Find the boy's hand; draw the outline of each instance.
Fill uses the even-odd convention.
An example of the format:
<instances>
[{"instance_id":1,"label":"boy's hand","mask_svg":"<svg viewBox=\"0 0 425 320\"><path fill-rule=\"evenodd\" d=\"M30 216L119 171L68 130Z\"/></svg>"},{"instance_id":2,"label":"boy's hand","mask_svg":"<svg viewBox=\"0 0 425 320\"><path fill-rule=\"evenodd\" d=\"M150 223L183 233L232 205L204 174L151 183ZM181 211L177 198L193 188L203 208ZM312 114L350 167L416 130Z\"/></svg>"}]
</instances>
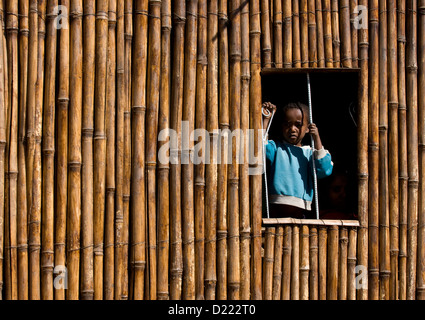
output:
<instances>
[{"instance_id":1,"label":"boy's hand","mask_svg":"<svg viewBox=\"0 0 425 320\"><path fill-rule=\"evenodd\" d=\"M269 102L264 102L262 105L262 113L263 117L268 118L270 118L272 114L276 111L276 106L273 104Z\"/></svg>"},{"instance_id":2,"label":"boy's hand","mask_svg":"<svg viewBox=\"0 0 425 320\"><path fill-rule=\"evenodd\" d=\"M315 145L315 149L319 150L320 149L322 148L322 145L320 137L318 128L317 127L314 123L310 123L308 126L308 134L309 132L312 136L314 140Z\"/></svg>"}]
</instances>

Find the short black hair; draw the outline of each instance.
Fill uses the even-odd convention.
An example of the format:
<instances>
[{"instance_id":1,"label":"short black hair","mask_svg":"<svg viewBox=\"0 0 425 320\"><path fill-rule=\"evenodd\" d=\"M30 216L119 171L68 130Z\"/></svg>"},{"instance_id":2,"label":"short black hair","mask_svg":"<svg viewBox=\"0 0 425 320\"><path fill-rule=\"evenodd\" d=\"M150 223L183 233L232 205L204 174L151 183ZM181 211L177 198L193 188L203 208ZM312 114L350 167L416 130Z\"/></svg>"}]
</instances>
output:
<instances>
[{"instance_id":1,"label":"short black hair","mask_svg":"<svg viewBox=\"0 0 425 320\"><path fill-rule=\"evenodd\" d=\"M308 106L303 103L299 102L290 102L283 106L282 111L282 117L280 120L281 120L285 119L283 118L286 114L286 111L290 109L298 109L301 111L303 122L304 120L304 116L309 114L309 110Z\"/></svg>"}]
</instances>

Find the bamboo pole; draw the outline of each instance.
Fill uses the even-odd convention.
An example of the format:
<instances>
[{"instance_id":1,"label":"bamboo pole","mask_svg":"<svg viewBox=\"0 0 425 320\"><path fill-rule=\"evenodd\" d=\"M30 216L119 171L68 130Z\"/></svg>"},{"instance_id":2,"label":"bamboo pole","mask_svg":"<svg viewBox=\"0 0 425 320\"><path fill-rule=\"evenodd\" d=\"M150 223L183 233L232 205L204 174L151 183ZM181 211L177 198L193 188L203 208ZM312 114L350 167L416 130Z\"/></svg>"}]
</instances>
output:
<instances>
[{"instance_id":1,"label":"bamboo pole","mask_svg":"<svg viewBox=\"0 0 425 320\"><path fill-rule=\"evenodd\" d=\"M389 120L388 144L391 148L388 161L389 169L389 176L388 180L389 192L389 203L390 245L390 261L389 300L396 300L398 297L398 264L399 242L399 192L398 175L399 171L398 156L398 118L397 114L399 104L398 99L397 46L397 37L393 36L397 33L397 21L396 2L393 0L389 0L388 5L388 94Z\"/></svg>"},{"instance_id":2,"label":"bamboo pole","mask_svg":"<svg viewBox=\"0 0 425 320\"><path fill-rule=\"evenodd\" d=\"M282 64L283 60L282 51L283 48L282 43L282 0L273 0L273 9L274 13L273 20L273 48L274 48L273 52L274 54L273 59L275 67L282 68Z\"/></svg>"},{"instance_id":3,"label":"bamboo pole","mask_svg":"<svg viewBox=\"0 0 425 320\"><path fill-rule=\"evenodd\" d=\"M217 300L227 300L227 295L227 237L228 233L227 226L227 213L228 169L227 165L229 157L228 150L228 136L221 134L219 138L220 154L218 169L218 181L217 196L218 200L217 217ZM229 77L228 42L228 34L227 25L228 21L227 10L227 1L223 0L219 0L218 10L219 22L219 115L219 120L220 132L226 132L229 128Z\"/></svg>"},{"instance_id":4,"label":"bamboo pole","mask_svg":"<svg viewBox=\"0 0 425 320\"><path fill-rule=\"evenodd\" d=\"M146 245L145 224L146 213L145 208L145 156L144 143L146 99L145 93L146 81L147 33L147 25L148 1L143 2L135 2L134 7L134 42L133 51L134 63L132 63L132 127L132 145L134 148L132 151L131 209L132 233L132 250L134 251L132 265L134 277L133 299L140 300L144 298L144 274L146 262L145 249Z\"/></svg>"},{"instance_id":5,"label":"bamboo pole","mask_svg":"<svg viewBox=\"0 0 425 320\"><path fill-rule=\"evenodd\" d=\"M319 275L319 300L327 300L327 290L326 292L327 286L327 228L322 226L323 227L319 227L319 240L318 238L319 246L319 261L318 265Z\"/></svg>"},{"instance_id":6,"label":"bamboo pole","mask_svg":"<svg viewBox=\"0 0 425 320\"><path fill-rule=\"evenodd\" d=\"M79 297L79 286L80 244L81 210L81 136L82 82L81 83L82 74L82 1L78 0L72 0L70 10L70 42L71 46L70 51L70 68L75 76L70 78L69 137L68 135L69 151L69 167L68 190L68 206L67 229L67 267L68 283L67 300L77 300Z\"/></svg>"},{"instance_id":7,"label":"bamboo pole","mask_svg":"<svg viewBox=\"0 0 425 320\"><path fill-rule=\"evenodd\" d=\"M369 260L368 266L369 268L369 279L368 283L369 295L369 299L376 300L379 298L379 206L375 199L379 199L379 134L378 130L379 124L379 10L378 1L370 0L369 17L369 35L370 39L369 56L369 132L368 136L369 152L369 238L369 250L368 254Z\"/></svg>"},{"instance_id":8,"label":"bamboo pole","mask_svg":"<svg viewBox=\"0 0 425 320\"><path fill-rule=\"evenodd\" d=\"M168 283L169 279L169 247L170 243L169 238L169 220L170 222L169 207L170 196L169 189L169 162L164 163L160 162L158 165L158 254L158 290L157 295L159 300L167 300L169 297ZM171 0L163 0L161 11L161 28L162 32L161 37L161 76L160 99L158 119L158 129L160 133L169 129L170 107L170 89L169 85L170 75L170 62L171 58L170 47L171 21ZM168 143L160 140L158 143L159 150ZM166 155L169 156L169 150Z\"/></svg>"},{"instance_id":9,"label":"bamboo pole","mask_svg":"<svg viewBox=\"0 0 425 320\"><path fill-rule=\"evenodd\" d=\"M331 16L332 34L333 56L333 67L336 68L341 66L340 41L339 15L339 12L338 7L339 1L337 0L331 0Z\"/></svg>"},{"instance_id":10,"label":"bamboo pole","mask_svg":"<svg viewBox=\"0 0 425 320\"><path fill-rule=\"evenodd\" d=\"M291 280L291 269L292 263L291 265L292 242L292 228L289 224L284 227L283 240L283 246L282 267L283 265L282 272L282 282L281 289L282 287L281 298L283 300L290 300Z\"/></svg>"},{"instance_id":11,"label":"bamboo pole","mask_svg":"<svg viewBox=\"0 0 425 320\"><path fill-rule=\"evenodd\" d=\"M291 1L283 1L282 10L283 8L283 67L288 68L292 67L292 59L293 53L292 44L293 46L292 37L292 8Z\"/></svg>"},{"instance_id":12,"label":"bamboo pole","mask_svg":"<svg viewBox=\"0 0 425 320\"><path fill-rule=\"evenodd\" d=\"M314 53L314 50L310 50L309 45L309 33L308 10L308 0L300 0L299 7L299 19L300 27L299 25L300 33L301 58L301 67L309 67L309 59L310 51Z\"/></svg>"},{"instance_id":13,"label":"bamboo pole","mask_svg":"<svg viewBox=\"0 0 425 320\"><path fill-rule=\"evenodd\" d=\"M106 86L108 31L108 1L102 1L97 4L96 11L96 20L95 24L96 34L96 46L95 71L96 79L100 80L95 82L94 138L93 197L93 218L94 232L93 236L94 250L94 280L93 278L94 300L103 300L103 285L104 227L105 192L106 166L106 143L105 120Z\"/></svg>"},{"instance_id":14,"label":"bamboo pole","mask_svg":"<svg viewBox=\"0 0 425 320\"><path fill-rule=\"evenodd\" d=\"M407 212L408 190L407 147L406 104L405 50L406 45L405 22L405 1L398 0L397 3L397 49L398 67L397 71L398 75L398 91L399 99L398 118L399 158L399 194L400 198L399 203L400 210L399 217L399 274L399 300L406 300L407 273L406 275L407 249Z\"/></svg>"},{"instance_id":15,"label":"bamboo pole","mask_svg":"<svg viewBox=\"0 0 425 320\"><path fill-rule=\"evenodd\" d=\"M309 257L310 272L309 273L309 294L310 300L319 300L319 287L318 280L319 282L318 264L319 266L318 259L318 237L317 226L312 225L310 228Z\"/></svg>"},{"instance_id":16,"label":"bamboo pole","mask_svg":"<svg viewBox=\"0 0 425 320\"><path fill-rule=\"evenodd\" d=\"M324 23L322 5L322 1L320 0L316 0L315 3L316 25L317 23L317 59L318 67L320 68L324 68L325 66L325 56L324 35Z\"/></svg>"},{"instance_id":17,"label":"bamboo pole","mask_svg":"<svg viewBox=\"0 0 425 320\"><path fill-rule=\"evenodd\" d=\"M265 231L264 257L263 260L263 300L272 300L273 278L274 254L275 227L268 227Z\"/></svg>"},{"instance_id":18,"label":"bamboo pole","mask_svg":"<svg viewBox=\"0 0 425 320\"><path fill-rule=\"evenodd\" d=\"M249 123L249 104L250 66L250 53L249 30L249 2L246 0L241 3L242 10L241 11L241 75L240 120L240 126L242 134L244 134L244 141L240 144L243 149L242 161L239 168L240 172L239 198L240 204L240 277L241 284L240 289L240 296L241 300L249 300L250 296L250 209L249 205L250 201L249 170L249 141L248 137Z\"/></svg>"},{"instance_id":19,"label":"bamboo pole","mask_svg":"<svg viewBox=\"0 0 425 320\"><path fill-rule=\"evenodd\" d=\"M290 296L291 300L300 300L300 229L299 225L294 225L292 228L292 244L291 267L291 289Z\"/></svg>"},{"instance_id":20,"label":"bamboo pole","mask_svg":"<svg viewBox=\"0 0 425 320\"><path fill-rule=\"evenodd\" d=\"M218 4L217 0L208 1L208 23L207 40L208 46L207 93L207 112L206 127L209 134L210 143L209 150L209 160L205 169L206 192L205 205L205 300L214 300L216 296L215 294L217 277L216 270L216 241L217 219L217 160L213 159L215 155L214 150L217 150L218 109L218 37L216 36L218 31L218 18L217 16Z\"/></svg>"},{"instance_id":21,"label":"bamboo pole","mask_svg":"<svg viewBox=\"0 0 425 320\"><path fill-rule=\"evenodd\" d=\"M150 284L150 294L149 299L155 300L157 295L157 286L156 281L157 279L156 239L156 159L158 120L158 111L159 97L158 93L160 86L160 73L161 25L160 17L161 7L161 1L149 1L149 10L150 14L148 30L149 30L148 39L149 46L148 49L148 65L147 92L147 109L146 130L147 134L146 147L147 190L148 204L148 214L149 244Z\"/></svg>"},{"instance_id":22,"label":"bamboo pole","mask_svg":"<svg viewBox=\"0 0 425 320\"><path fill-rule=\"evenodd\" d=\"M352 63L352 67L354 68L358 68L359 66L359 47L358 43L359 39L359 32L355 24L355 19L357 14L355 13L355 9L358 5L358 0L350 0L349 3L350 16L351 36L351 43Z\"/></svg>"},{"instance_id":23,"label":"bamboo pole","mask_svg":"<svg viewBox=\"0 0 425 320\"><path fill-rule=\"evenodd\" d=\"M300 251L299 274L300 300L309 300L309 273L310 269L309 260L309 229L308 225L302 225L301 230L300 247Z\"/></svg>"},{"instance_id":24,"label":"bamboo pole","mask_svg":"<svg viewBox=\"0 0 425 320\"><path fill-rule=\"evenodd\" d=\"M9 179L9 215L8 219L9 225L5 224L5 228L9 227L8 236L9 236L8 243L5 247L9 260L10 265L5 267L10 269L9 286L5 287L9 290L9 297L12 301L18 299L18 273L17 266L18 262L17 251L17 214L17 189L18 167L18 98L18 29L18 4L16 1L6 3L7 16L6 25L8 65L9 107L11 120L10 125L9 154L9 169L8 173ZM7 298L8 292L5 293Z\"/></svg>"},{"instance_id":25,"label":"bamboo pole","mask_svg":"<svg viewBox=\"0 0 425 320\"><path fill-rule=\"evenodd\" d=\"M368 70L368 57L369 43L368 30L362 28L359 32L359 66L361 70L360 74L359 93L359 110L357 134L357 147L359 151L357 160L358 198L358 214L360 226L358 232L358 264L366 267L368 263L368 142L368 92L369 92L368 85L369 74ZM368 297L368 291L365 285L361 287L358 291L357 299L365 301ZM367 7L367 0L361 0L359 4Z\"/></svg>"},{"instance_id":26,"label":"bamboo pole","mask_svg":"<svg viewBox=\"0 0 425 320\"><path fill-rule=\"evenodd\" d=\"M425 101L424 97L425 93L425 34L425 1L418 1L418 11L419 15L418 22L418 68L418 119L424 119L425 113ZM419 120L418 130L419 136L419 144L420 148L419 161L420 177L422 177L420 180L419 206L418 219L418 243L423 243L425 240L425 231L424 227L425 219L425 185L423 181L423 176L425 169L425 128L423 122ZM418 261L416 297L419 300L425 300L425 269L424 265L425 259L425 250L419 245L418 252Z\"/></svg>"},{"instance_id":27,"label":"bamboo pole","mask_svg":"<svg viewBox=\"0 0 425 320\"><path fill-rule=\"evenodd\" d=\"M346 227L341 227L339 231L339 244L338 267L338 300L347 300L347 267L348 245L348 231Z\"/></svg>"},{"instance_id":28,"label":"bamboo pole","mask_svg":"<svg viewBox=\"0 0 425 320\"><path fill-rule=\"evenodd\" d=\"M328 235L327 242L328 246L327 251L327 296L327 300L338 300L338 261L339 263L338 255L339 257L338 242L339 238L338 231L338 226L328 226Z\"/></svg>"},{"instance_id":29,"label":"bamboo pole","mask_svg":"<svg viewBox=\"0 0 425 320\"><path fill-rule=\"evenodd\" d=\"M94 1L88 1L84 3L84 14L83 23L84 31L83 68L84 72L83 77L83 99L82 122L82 174L81 189L82 193L81 222L82 226L81 233L82 256L81 261L81 299L86 300L93 300L94 295L93 278L93 211L94 200L93 187L94 183L93 178L93 153L94 105L95 47L95 5Z\"/></svg>"},{"instance_id":30,"label":"bamboo pole","mask_svg":"<svg viewBox=\"0 0 425 320\"><path fill-rule=\"evenodd\" d=\"M181 161L180 152L181 142L178 137L176 142L172 142L171 157L176 161L170 165L171 172L170 179L170 194L174 196L170 201L170 239L171 243L170 248L170 274L171 278L170 283L170 300L180 300L182 296L182 283L183 265L182 242L181 207ZM183 102L183 84L184 62L184 34L186 18L186 6L183 0L176 2L173 12L174 33L172 82L171 103L171 129L175 130L178 136L181 134L181 126Z\"/></svg>"},{"instance_id":31,"label":"bamboo pole","mask_svg":"<svg viewBox=\"0 0 425 320\"><path fill-rule=\"evenodd\" d=\"M234 300L239 300L240 296L240 220L239 192L240 176L239 168L242 138L245 138L240 133L241 101L240 97L241 87L241 39L240 0L234 0L230 2L230 22L231 26L229 40L230 74L229 104L230 108L230 130L237 133L228 141L231 143L231 163L229 167L229 186L228 199L229 209L228 228L229 232L228 247L230 259L228 261L228 277L229 299Z\"/></svg>"},{"instance_id":32,"label":"bamboo pole","mask_svg":"<svg viewBox=\"0 0 425 320\"><path fill-rule=\"evenodd\" d=\"M308 47L309 63L309 67L317 68L318 64L318 40L317 42L318 36L318 30L316 20L315 4L315 0L307 0L308 9L307 14L308 20L307 18L308 24Z\"/></svg>"},{"instance_id":33,"label":"bamboo pole","mask_svg":"<svg viewBox=\"0 0 425 320\"><path fill-rule=\"evenodd\" d=\"M51 0L47 4L47 8L46 47L44 99L43 118L43 176L42 231L42 246L41 257L42 279L41 296L43 300L53 300L54 296L53 289L54 251L54 167L55 133L55 89L56 67L56 36L55 19L57 16L53 13L57 5L57 1Z\"/></svg>"},{"instance_id":34,"label":"bamboo pole","mask_svg":"<svg viewBox=\"0 0 425 320\"><path fill-rule=\"evenodd\" d=\"M125 44L124 87L125 93L124 98L125 102L124 119L124 159L123 204L123 275L122 300L127 300L129 297L129 270L128 266L129 260L129 247L130 225L130 197L131 175L131 57L133 26L133 4L131 0L126 0L124 4L124 28Z\"/></svg>"},{"instance_id":35,"label":"bamboo pole","mask_svg":"<svg viewBox=\"0 0 425 320\"><path fill-rule=\"evenodd\" d=\"M124 215L123 202L124 156L124 124L125 98L126 94L124 84L124 53L125 48L124 29L124 0L118 0L116 6L117 10L116 15L116 100L116 118L115 127L116 131L115 136L116 137L115 144L115 204L114 209L115 213L114 226L115 237L114 254L114 300L121 300L123 280L123 225Z\"/></svg>"},{"instance_id":36,"label":"bamboo pole","mask_svg":"<svg viewBox=\"0 0 425 320\"><path fill-rule=\"evenodd\" d=\"M59 48L58 52L59 56L58 79L58 95L57 128L56 147L57 153L56 170L55 217L54 215L55 231L55 239L54 262L55 266L65 266L66 260L65 244L66 240L67 202L67 187L68 173L67 169L68 153L68 117L69 95L69 75L70 69L69 61L70 57L69 42L70 31L69 27L59 29ZM55 288L54 292L56 300L65 300L65 286L63 280ZM63 12L65 21L68 21L69 15L69 2L61 0L61 4L66 8L66 12ZM27 88L29 93L30 87Z\"/></svg>"},{"instance_id":37,"label":"bamboo pole","mask_svg":"<svg viewBox=\"0 0 425 320\"><path fill-rule=\"evenodd\" d=\"M380 288L380 299L384 300L389 298L389 285L390 265L389 256L390 252L389 241L389 220L388 177L388 147L387 143L388 137L388 82L387 31L387 11L386 2L381 1L379 4L380 19L379 28L379 268L380 278L379 282Z\"/></svg>"},{"instance_id":38,"label":"bamboo pole","mask_svg":"<svg viewBox=\"0 0 425 320\"><path fill-rule=\"evenodd\" d=\"M272 296L272 300L281 300L282 269L283 247L283 226L278 226L276 229L274 249L274 258L273 273Z\"/></svg>"},{"instance_id":39,"label":"bamboo pole","mask_svg":"<svg viewBox=\"0 0 425 320\"><path fill-rule=\"evenodd\" d=\"M25 126L27 102L28 66L28 48L29 26L28 16L29 10L29 1L19 1L19 11L20 15L19 24L19 59L20 69L19 90L20 94L19 99L19 117L18 150L18 209L18 227L17 231L18 261L18 300L28 300L28 222L26 184L25 141ZM4 80L3 75L0 75L1 80Z\"/></svg>"},{"instance_id":40,"label":"bamboo pole","mask_svg":"<svg viewBox=\"0 0 425 320\"><path fill-rule=\"evenodd\" d=\"M406 25L407 31L406 68L407 114L407 126L409 129L407 133L408 173L408 203L407 222L408 226L407 239L407 292L406 299L411 300L415 300L416 286L417 244L418 199L418 185L419 181L418 170L418 122L417 67L417 20L416 16L417 2L409 0L406 5L407 13L407 21Z\"/></svg>"},{"instance_id":41,"label":"bamboo pole","mask_svg":"<svg viewBox=\"0 0 425 320\"><path fill-rule=\"evenodd\" d=\"M352 53L351 34L350 19L350 5L349 0L341 0L339 8L340 15L341 37L341 56L342 54L341 60L342 66L348 68L352 68L353 64Z\"/></svg>"},{"instance_id":42,"label":"bamboo pole","mask_svg":"<svg viewBox=\"0 0 425 320\"><path fill-rule=\"evenodd\" d=\"M7 86L7 82L4 81L7 74L7 66L4 44L4 35L3 31L4 27L4 19L3 4L0 2L0 17L1 21L0 32L0 52L2 53L3 57L0 62L0 135L0 203L5 203L6 196L5 183L5 172L7 161L5 155L6 143L7 107L7 98L6 94ZM5 218L5 205L0 205L0 300L3 300L3 282L4 278L3 273L4 269L4 255L5 233L4 224Z\"/></svg>"},{"instance_id":43,"label":"bamboo pole","mask_svg":"<svg viewBox=\"0 0 425 320\"><path fill-rule=\"evenodd\" d=\"M299 1L297 0L293 0L292 3L292 66L295 68L300 68L301 66L301 54L300 33L300 26L299 5Z\"/></svg>"},{"instance_id":44,"label":"bamboo pole","mask_svg":"<svg viewBox=\"0 0 425 320\"><path fill-rule=\"evenodd\" d=\"M269 0L260 0L260 6L261 10L260 13L261 19L260 17L261 23L261 43L262 59L262 63L263 67L272 67L272 50L271 46L270 23L270 9Z\"/></svg>"},{"instance_id":45,"label":"bamboo pole","mask_svg":"<svg viewBox=\"0 0 425 320\"><path fill-rule=\"evenodd\" d=\"M198 300L204 300L204 276L205 246L204 242L205 232L205 167L204 162L206 154L205 153L207 135L202 135L201 140L197 145L202 149L202 163L195 165L195 195L195 250L195 298ZM206 126L206 111L207 69L208 62L207 57L207 1L200 1L198 5L198 32L196 78L196 100L195 129L205 130ZM194 156L198 156L196 151L200 149L194 149Z\"/></svg>"},{"instance_id":46,"label":"bamboo pole","mask_svg":"<svg viewBox=\"0 0 425 320\"><path fill-rule=\"evenodd\" d=\"M114 226L115 210L116 171L115 164L116 156L115 147L116 143L115 139L116 113L116 52L115 48L116 44L116 13L117 5L116 0L110 0L108 8L108 45L107 68L106 95L106 156L106 195L105 208L104 255L104 299L107 300L114 300L114 285L115 265L114 261L115 253L115 230Z\"/></svg>"},{"instance_id":47,"label":"bamboo pole","mask_svg":"<svg viewBox=\"0 0 425 320\"><path fill-rule=\"evenodd\" d=\"M332 33L332 24L331 5L330 0L323 0L322 4L323 18L324 39L325 61L325 66L328 68L332 68L334 65L333 53L333 49L332 40L333 42Z\"/></svg>"},{"instance_id":48,"label":"bamboo pole","mask_svg":"<svg viewBox=\"0 0 425 320\"><path fill-rule=\"evenodd\" d=\"M261 58L260 37L261 33L259 15L259 7L257 1L250 1L250 45L251 67L250 98L250 127L254 130L253 141L250 142L253 147L253 156L257 158L257 163L253 164L251 169L257 173L262 167L262 144L259 138L261 125L261 116L259 116L261 101L261 79L260 75L261 67ZM251 227L252 232L251 257L252 261L251 296L252 300L261 300L261 272L261 227L262 205L262 176L259 174L254 174L251 178L250 185L252 186L251 191L252 196L251 199Z\"/></svg>"},{"instance_id":49,"label":"bamboo pole","mask_svg":"<svg viewBox=\"0 0 425 320\"><path fill-rule=\"evenodd\" d=\"M347 262L348 266L347 271L347 300L356 300L356 273L355 271L357 259L356 257L357 249L356 251L357 241L357 228L350 228L348 232L348 251Z\"/></svg>"}]
</instances>

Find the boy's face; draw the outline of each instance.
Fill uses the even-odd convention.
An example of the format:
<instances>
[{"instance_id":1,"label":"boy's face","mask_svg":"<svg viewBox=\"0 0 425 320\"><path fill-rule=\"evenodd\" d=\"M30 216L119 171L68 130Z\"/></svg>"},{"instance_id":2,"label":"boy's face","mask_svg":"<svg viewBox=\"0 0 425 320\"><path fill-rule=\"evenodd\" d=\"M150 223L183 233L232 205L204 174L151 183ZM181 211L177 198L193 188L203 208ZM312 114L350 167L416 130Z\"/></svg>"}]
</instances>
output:
<instances>
[{"instance_id":1,"label":"boy's face","mask_svg":"<svg viewBox=\"0 0 425 320\"><path fill-rule=\"evenodd\" d=\"M301 111L297 108L291 108L286 111L282 125L282 131L283 137L286 142L297 146L301 146L302 139L303 139L307 131L307 123L306 119L303 119L303 115Z\"/></svg>"}]
</instances>

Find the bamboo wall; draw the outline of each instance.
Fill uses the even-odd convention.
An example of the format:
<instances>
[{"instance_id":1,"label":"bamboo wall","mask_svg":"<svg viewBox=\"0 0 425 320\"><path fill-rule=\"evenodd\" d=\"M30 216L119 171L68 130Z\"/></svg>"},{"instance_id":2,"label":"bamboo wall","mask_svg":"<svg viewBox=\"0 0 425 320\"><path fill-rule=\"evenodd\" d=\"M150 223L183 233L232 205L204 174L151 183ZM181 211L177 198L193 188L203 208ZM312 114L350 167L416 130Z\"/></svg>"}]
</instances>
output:
<instances>
[{"instance_id":1,"label":"bamboo wall","mask_svg":"<svg viewBox=\"0 0 425 320\"><path fill-rule=\"evenodd\" d=\"M425 202L425 0L212 0L208 1L160 0L141 1L121 0L5 0L0 2L0 233L0 299L424 299L425 293ZM178 163L163 164L157 160L157 151L168 142L157 139L160 132L168 127L181 133L183 120L189 124L189 129L206 128L211 142L216 141L215 129L261 129L261 68L360 68L358 122L358 225L295 222L261 225L262 176L247 173L262 166L236 162L237 148L228 151L226 143L220 144L222 161L231 157L231 164L186 164L182 159L194 154L194 143L182 141L168 152ZM356 289L356 266L366 266L369 286ZM365 6L365 28L355 29L357 5ZM261 144L255 136L250 146L261 160Z\"/></svg>"}]
</instances>

